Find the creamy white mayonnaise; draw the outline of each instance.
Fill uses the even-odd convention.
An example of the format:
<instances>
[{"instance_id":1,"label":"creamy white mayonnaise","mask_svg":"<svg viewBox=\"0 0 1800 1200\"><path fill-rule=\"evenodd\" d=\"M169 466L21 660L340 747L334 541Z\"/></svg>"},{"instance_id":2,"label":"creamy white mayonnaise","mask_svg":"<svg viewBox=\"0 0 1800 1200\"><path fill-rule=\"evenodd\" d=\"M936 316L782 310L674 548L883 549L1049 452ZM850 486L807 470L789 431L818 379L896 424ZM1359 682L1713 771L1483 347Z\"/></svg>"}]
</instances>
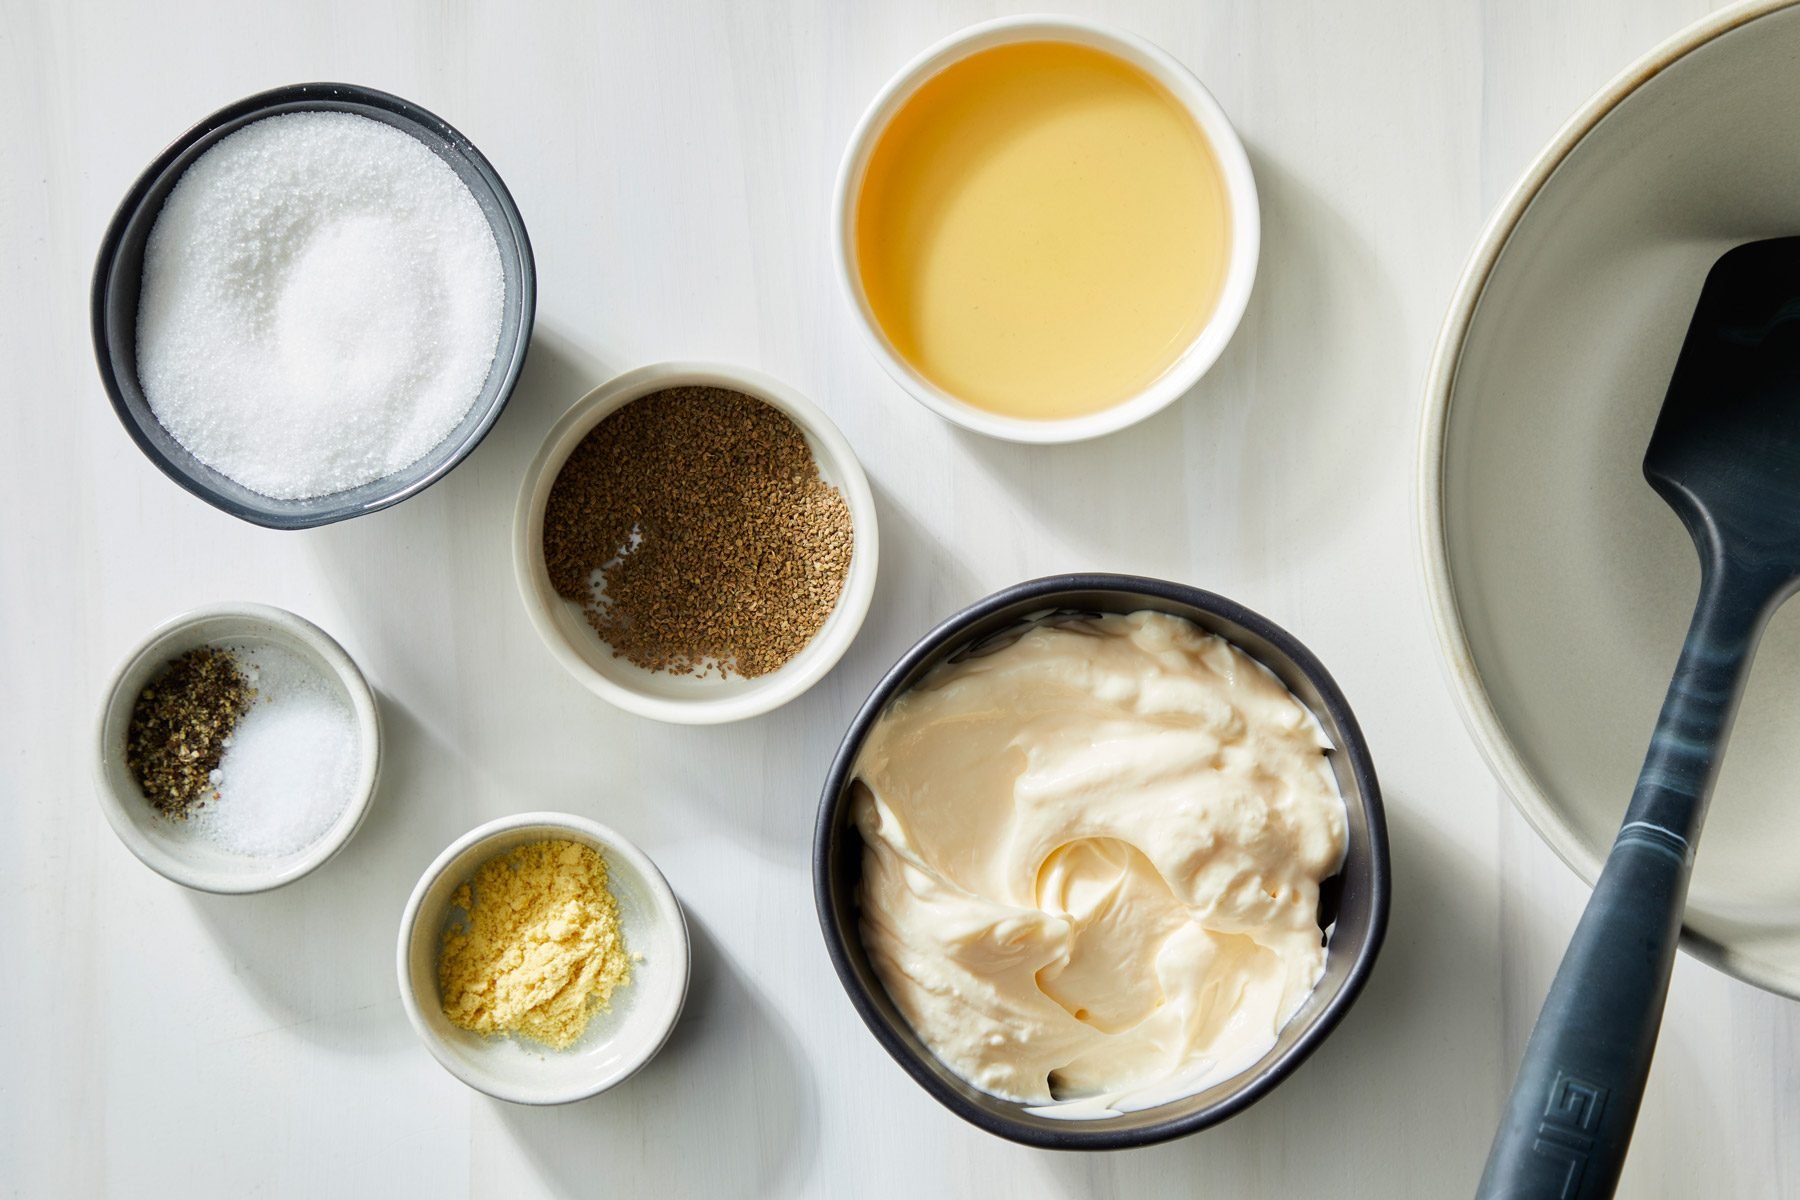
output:
<instances>
[{"instance_id":1,"label":"creamy white mayonnaise","mask_svg":"<svg viewBox=\"0 0 1800 1200\"><path fill-rule=\"evenodd\" d=\"M853 814L865 843L860 930L872 963L903 1016L945 1064L979 1089L1073 1118L1133 1110L1195 1092L1248 1069L1267 1052L1322 976L1326 950L1317 920L1319 883L1339 870L1345 846L1345 812L1317 721L1272 674L1234 647L1175 616L1142 612L1040 624L998 650L940 666L892 703L873 727L857 761Z\"/></svg>"}]
</instances>

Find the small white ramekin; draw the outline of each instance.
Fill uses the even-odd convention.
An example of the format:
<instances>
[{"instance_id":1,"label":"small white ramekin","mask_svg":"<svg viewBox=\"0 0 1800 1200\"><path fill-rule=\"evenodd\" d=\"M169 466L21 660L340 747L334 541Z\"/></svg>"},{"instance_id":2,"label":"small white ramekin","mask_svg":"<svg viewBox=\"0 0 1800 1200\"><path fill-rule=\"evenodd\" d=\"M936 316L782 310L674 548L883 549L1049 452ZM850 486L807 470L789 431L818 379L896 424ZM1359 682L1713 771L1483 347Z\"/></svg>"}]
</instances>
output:
<instances>
[{"instance_id":1,"label":"small white ramekin","mask_svg":"<svg viewBox=\"0 0 1800 1200\"><path fill-rule=\"evenodd\" d=\"M350 840L365 819L378 782L381 759L379 716L375 695L348 654L323 630L290 612L262 604L236 603L197 609L162 624L130 653L113 674L97 724L96 790L103 810L116 835L140 861L172 881L197 890L224 894L261 893L295 881L327 862ZM204 645L251 646L271 643L311 661L342 693L357 721L360 758L354 794L336 821L312 846L287 856L259 858L231 854L195 836L153 810L125 765L126 738L138 694L169 661Z\"/></svg>"},{"instance_id":2,"label":"small white ramekin","mask_svg":"<svg viewBox=\"0 0 1800 1200\"><path fill-rule=\"evenodd\" d=\"M826 415L797 391L766 375L742 368L692 363L666 363L639 368L618 377L582 397L559 419L526 473L514 520L514 564L519 589L532 623L558 662L588 689L626 711L670 723L703 724L730 722L763 714L804 693L837 663L859 632L873 594L879 555L874 503L864 472L846 440ZM840 490L851 512L854 541L852 560L837 606L811 642L781 668L755 678L681 675L648 671L617 655L591 627L579 606L558 596L549 578L542 549L544 511L549 493L569 454L604 418L638 398L681 385L725 388L758 398L788 416L804 434L824 480Z\"/></svg>"},{"instance_id":3,"label":"small white ramekin","mask_svg":"<svg viewBox=\"0 0 1800 1200\"><path fill-rule=\"evenodd\" d=\"M1020 443L1060 443L1084 440L1120 430L1158 412L1190 389L1215 363L1236 330L1251 295L1260 249L1260 214L1254 177L1244 147L1222 109L1193 73L1161 49L1133 35L1082 18L1027 14L972 25L929 48L907 65L877 94L852 133L837 179L831 238L836 270L871 351L889 375L927 407L949 420L973 431ZM1191 114L1212 147L1224 176L1231 220L1231 252L1223 285L1211 318L1187 349L1163 374L1137 395L1099 412L1064 419L1036 420L997 414L953 396L923 376L893 349L867 301L856 265L854 212L864 175L882 131L919 87L955 62L999 45L1043 41L1068 42L1100 49L1136 66L1167 89Z\"/></svg>"},{"instance_id":4,"label":"small white ramekin","mask_svg":"<svg viewBox=\"0 0 1800 1200\"><path fill-rule=\"evenodd\" d=\"M504 817L475 828L445 849L420 877L403 912L397 947L398 990L409 1021L436 1061L465 1084L497 1099L528 1105L555 1105L587 1098L623 1083L651 1060L666 1043L686 1002L691 966L689 934L680 904L659 870L645 854L621 834L592 820L564 813L536 812ZM609 1011L596 1015L582 1038L567 1051L553 1051L509 1038L486 1038L453 1025L443 1011L437 973L441 944L456 890L489 860L525 844L552 839L570 840L597 850L605 860L627 947L634 959L632 981L614 993Z\"/></svg>"}]
</instances>

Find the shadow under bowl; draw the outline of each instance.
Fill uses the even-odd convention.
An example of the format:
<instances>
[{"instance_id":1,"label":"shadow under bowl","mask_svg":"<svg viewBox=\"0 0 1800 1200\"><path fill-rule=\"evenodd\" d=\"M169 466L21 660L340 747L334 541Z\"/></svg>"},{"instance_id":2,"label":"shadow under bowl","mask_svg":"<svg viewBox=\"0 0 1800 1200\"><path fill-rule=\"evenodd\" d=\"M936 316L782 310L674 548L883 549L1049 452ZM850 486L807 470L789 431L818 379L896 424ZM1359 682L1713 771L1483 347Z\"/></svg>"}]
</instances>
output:
<instances>
[{"instance_id":1,"label":"shadow under bowl","mask_svg":"<svg viewBox=\"0 0 1800 1200\"><path fill-rule=\"evenodd\" d=\"M1391 892L1389 850L1378 784L1366 743L1345 699L1321 663L1286 631L1237 603L1200 589L1166 581L1110 574L1071 574L1028 581L989 596L940 624L905 654L877 685L852 722L827 776L816 827L813 864L815 900L829 955L847 994L875 1038L916 1082L953 1113L987 1132L1033 1147L1070 1150L1109 1150L1146 1146L1199 1131L1243 1111L1291 1074L1333 1031L1364 987L1385 936ZM1310 996L1281 1031L1276 1043L1250 1070L1187 1097L1108 1117L1071 1119L1034 1115L1029 1106L980 1091L949 1070L920 1039L896 1008L870 962L859 933L858 902L864 847L850 814L854 764L866 737L885 707L939 664L1004 631L1053 615L1131 613L1146 609L1179 616L1225 639L1268 668L1318 718L1334 748L1327 754L1347 810L1347 852L1340 872L1321 887L1321 925L1330 931L1325 972Z\"/></svg>"},{"instance_id":2,"label":"shadow under bowl","mask_svg":"<svg viewBox=\"0 0 1800 1200\"><path fill-rule=\"evenodd\" d=\"M266 528L295 529L324 525L383 509L420 492L443 477L476 447L500 415L523 367L534 322L536 297L535 265L526 229L510 194L489 162L464 135L430 112L389 93L343 83L309 83L281 87L245 98L207 117L173 142L136 180L115 213L102 240L96 264L91 297L92 334L100 376L119 419L145 456L178 485L224 512ZM137 367L137 323L145 245L167 198L189 166L226 136L266 117L299 112L344 112L379 121L419 140L451 168L470 191L490 225L499 251L504 287L503 315L495 355L481 393L458 426L419 460L397 472L344 491L301 499L277 499L257 493L200 461L159 423L142 389Z\"/></svg>"}]
</instances>

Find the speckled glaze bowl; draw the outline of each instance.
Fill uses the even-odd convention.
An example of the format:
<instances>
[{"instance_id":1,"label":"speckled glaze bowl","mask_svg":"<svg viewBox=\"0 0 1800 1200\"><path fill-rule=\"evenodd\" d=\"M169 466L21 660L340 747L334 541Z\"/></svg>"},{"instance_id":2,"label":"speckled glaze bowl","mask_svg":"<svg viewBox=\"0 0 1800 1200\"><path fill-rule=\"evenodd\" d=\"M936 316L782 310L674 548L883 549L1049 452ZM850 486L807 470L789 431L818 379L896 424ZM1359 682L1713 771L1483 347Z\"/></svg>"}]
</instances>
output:
<instances>
[{"instance_id":1,"label":"speckled glaze bowl","mask_svg":"<svg viewBox=\"0 0 1800 1200\"><path fill-rule=\"evenodd\" d=\"M523 367L535 317L536 283L534 259L524 224L508 190L489 162L462 133L425 109L385 92L343 83L309 83L282 87L247 97L205 118L166 148L132 185L107 228L96 260L91 299L92 335L100 376L117 416L146 458L177 484L214 507L253 524L282 529L315 527L378 511L415 495L445 476L476 447L501 414ZM458 175L487 217L499 250L504 288L502 323L494 359L481 393L459 425L418 461L396 473L344 491L306 499L276 499L257 493L199 461L159 424L144 394L137 375L137 318L145 245L165 200L191 164L224 137L266 116L305 111L345 112L376 120L417 138Z\"/></svg>"},{"instance_id":2,"label":"speckled glaze bowl","mask_svg":"<svg viewBox=\"0 0 1800 1200\"><path fill-rule=\"evenodd\" d=\"M915 1081L950 1111L983 1130L1022 1144L1052 1149L1107 1150L1149 1145L1201 1130L1239 1113L1276 1087L1334 1030L1365 985L1385 936L1390 898L1389 855L1382 803L1369 751L1347 702L1323 666L1290 633L1224 597L1178 583L1119 575L1075 574L1027 581L987 597L938 625L901 658L879 682L851 723L826 778L815 833L813 869L815 900L827 949L845 991L874 1037ZM905 1022L876 975L861 941L857 910L864 846L849 813L854 762L871 727L888 703L935 667L994 636L1045 616L1068 613L1130 613L1144 610L1170 612L1228 640L1272 671L1318 718L1334 747L1329 760L1346 803L1348 843L1343 869L1321 889L1321 923L1330 936L1324 977L1266 1055L1249 1071L1185 1098L1120 1115L1085 1119L1051 1118L976 1089L945 1067Z\"/></svg>"}]
</instances>

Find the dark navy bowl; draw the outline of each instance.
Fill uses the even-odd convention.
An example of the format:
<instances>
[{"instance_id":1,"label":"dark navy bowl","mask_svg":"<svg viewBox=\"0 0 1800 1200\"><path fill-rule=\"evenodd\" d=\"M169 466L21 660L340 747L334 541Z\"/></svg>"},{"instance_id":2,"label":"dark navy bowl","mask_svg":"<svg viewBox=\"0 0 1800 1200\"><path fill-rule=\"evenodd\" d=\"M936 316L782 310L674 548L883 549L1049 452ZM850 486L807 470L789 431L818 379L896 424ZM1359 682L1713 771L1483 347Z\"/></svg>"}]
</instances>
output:
<instances>
[{"instance_id":1,"label":"dark navy bowl","mask_svg":"<svg viewBox=\"0 0 1800 1200\"><path fill-rule=\"evenodd\" d=\"M1022 583L983 599L926 634L881 680L853 720L827 776L816 828L813 863L815 900L828 952L847 994L875 1038L917 1083L952 1112L989 1133L1038 1148L1108 1150L1143 1146L1186 1135L1228 1119L1268 1093L1313 1052L1340 1022L1368 979L1385 934L1391 890L1388 844L1378 785L1365 741L1340 691L1319 661L1286 631L1230 600L1193 587L1145 578L1097 574L1056 576ZM905 1022L875 974L860 939L857 901L864 847L850 815L849 793L855 759L871 726L888 703L940 663L988 639L1046 615L1128 613L1149 609L1178 615L1226 639L1269 668L1318 717L1335 748L1328 756L1347 806L1348 846L1341 872L1321 888L1321 924L1330 934L1325 972L1316 989L1282 1031L1275 1046L1249 1071L1188 1097L1118 1116L1081 1120L1046 1118L973 1087L946 1068Z\"/></svg>"},{"instance_id":2,"label":"dark navy bowl","mask_svg":"<svg viewBox=\"0 0 1800 1200\"><path fill-rule=\"evenodd\" d=\"M536 297L535 266L526 230L510 194L488 161L462 134L430 112L390 94L349 84L314 83L286 86L251 96L211 115L177 139L137 179L116 212L101 243L92 288L92 332L101 380L123 425L149 460L183 488L225 512L264 527L295 529L323 525L381 509L412 496L443 477L480 442L500 414L522 370L534 322ZM348 112L383 122L420 140L451 168L468 187L490 223L498 246L504 280L504 309L495 358L482 392L461 424L423 458L399 472L346 491L302 500L280 500L258 494L199 461L158 423L142 391L137 374L136 331L145 244L165 200L189 165L221 139L258 119L300 111Z\"/></svg>"}]
</instances>

